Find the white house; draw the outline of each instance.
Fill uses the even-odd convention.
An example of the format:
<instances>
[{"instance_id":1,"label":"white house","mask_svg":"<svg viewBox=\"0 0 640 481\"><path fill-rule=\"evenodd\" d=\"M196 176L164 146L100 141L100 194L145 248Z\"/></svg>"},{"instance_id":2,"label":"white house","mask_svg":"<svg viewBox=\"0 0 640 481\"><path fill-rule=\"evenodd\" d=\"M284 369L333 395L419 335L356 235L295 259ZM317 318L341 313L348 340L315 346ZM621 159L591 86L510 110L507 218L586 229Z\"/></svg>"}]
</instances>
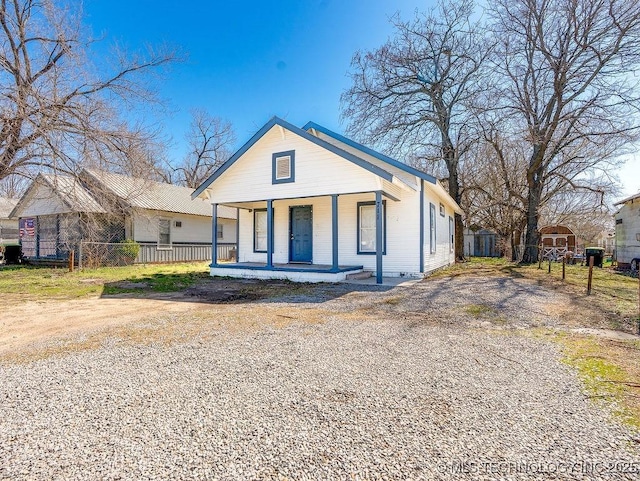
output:
<instances>
[{"instance_id":1,"label":"white house","mask_svg":"<svg viewBox=\"0 0 640 481\"><path fill-rule=\"evenodd\" d=\"M7 244L18 244L18 222L14 219L10 219L11 212L15 207L17 203L17 200L3 197L0 197L0 246Z\"/></svg>"},{"instance_id":2,"label":"white house","mask_svg":"<svg viewBox=\"0 0 640 481\"><path fill-rule=\"evenodd\" d=\"M615 204L620 209L614 214L615 220L615 254L619 267L640 267L640 192Z\"/></svg>"},{"instance_id":3,"label":"white house","mask_svg":"<svg viewBox=\"0 0 640 481\"><path fill-rule=\"evenodd\" d=\"M20 236L24 256L33 259L66 259L72 249L79 254L79 242L112 243L131 238L140 244L137 262L162 262L212 259L211 204L190 198L193 189L86 168L77 177L39 173L11 213L11 218L19 218ZM226 208L218 211L217 233L218 255L223 255L235 247L237 232L236 209Z\"/></svg>"},{"instance_id":4,"label":"white house","mask_svg":"<svg viewBox=\"0 0 640 481\"><path fill-rule=\"evenodd\" d=\"M214 212L223 206L239 209L239 232L237 262L222 264L213 259L210 275L256 278L281 278L304 281L336 281L345 279L348 274L366 271L374 273L379 284L384 276L404 276L417 277L454 262L454 214L461 209L434 177L372 150L311 122L301 129L275 116L193 193L192 197L206 199L212 204Z\"/></svg>"}]
</instances>

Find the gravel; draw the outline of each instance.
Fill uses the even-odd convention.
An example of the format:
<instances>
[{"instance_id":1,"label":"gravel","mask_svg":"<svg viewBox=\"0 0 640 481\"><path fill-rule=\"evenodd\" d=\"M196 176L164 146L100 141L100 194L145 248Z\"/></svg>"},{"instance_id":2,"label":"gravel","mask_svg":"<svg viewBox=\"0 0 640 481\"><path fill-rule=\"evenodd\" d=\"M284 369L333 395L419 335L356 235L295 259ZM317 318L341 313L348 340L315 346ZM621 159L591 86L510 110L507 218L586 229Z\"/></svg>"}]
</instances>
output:
<instances>
[{"instance_id":1,"label":"gravel","mask_svg":"<svg viewBox=\"0 0 640 481\"><path fill-rule=\"evenodd\" d=\"M513 325L558 321L539 309L540 300L555 295L532 285L502 285L500 290L486 288L501 280L464 280L438 280L407 289L356 291L347 287L318 287L314 299L308 295L274 302L296 309L320 305L327 313L324 323L293 322L282 328L267 327L251 330L218 329L213 335L181 343L141 345L108 338L98 350L71 353L25 364L5 364L0 369L0 479L546 479L639 479L640 447L628 429L616 423L609 413L584 395L574 372L561 362L556 345L503 330L481 329L478 320L500 327L500 317L514 318ZM453 283L457 301L487 307L471 312L453 307L447 290ZM340 318L340 313L355 310L350 318ZM260 302L255 305L255 317L260 318ZM167 317L164 322L183 322L178 318ZM214 305L209 316L217 318Z\"/></svg>"}]
</instances>

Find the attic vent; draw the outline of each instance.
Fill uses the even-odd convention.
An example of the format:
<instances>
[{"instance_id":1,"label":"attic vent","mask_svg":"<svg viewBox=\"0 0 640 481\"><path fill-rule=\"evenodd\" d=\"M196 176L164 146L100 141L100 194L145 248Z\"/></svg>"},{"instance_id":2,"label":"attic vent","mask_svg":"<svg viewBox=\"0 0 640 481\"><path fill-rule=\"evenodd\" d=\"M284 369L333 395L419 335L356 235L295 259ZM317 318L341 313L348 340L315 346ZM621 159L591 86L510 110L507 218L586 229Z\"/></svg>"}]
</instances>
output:
<instances>
[{"instance_id":1,"label":"attic vent","mask_svg":"<svg viewBox=\"0 0 640 481\"><path fill-rule=\"evenodd\" d=\"M616 218L616 225L622 224L623 223L623 219L622 218L618 218L617 220Z\"/></svg>"},{"instance_id":2,"label":"attic vent","mask_svg":"<svg viewBox=\"0 0 640 481\"><path fill-rule=\"evenodd\" d=\"M180 221L175 221L175 227L177 228L181 228L182 226L182 222Z\"/></svg>"},{"instance_id":3,"label":"attic vent","mask_svg":"<svg viewBox=\"0 0 640 481\"><path fill-rule=\"evenodd\" d=\"M282 157L276 157L276 179L278 180L287 179L291 177L291 156L284 156Z\"/></svg>"},{"instance_id":4,"label":"attic vent","mask_svg":"<svg viewBox=\"0 0 640 481\"><path fill-rule=\"evenodd\" d=\"M295 151L291 150L291 151L280 152L272 154L272 184L285 183L290 183L295 181Z\"/></svg>"}]
</instances>

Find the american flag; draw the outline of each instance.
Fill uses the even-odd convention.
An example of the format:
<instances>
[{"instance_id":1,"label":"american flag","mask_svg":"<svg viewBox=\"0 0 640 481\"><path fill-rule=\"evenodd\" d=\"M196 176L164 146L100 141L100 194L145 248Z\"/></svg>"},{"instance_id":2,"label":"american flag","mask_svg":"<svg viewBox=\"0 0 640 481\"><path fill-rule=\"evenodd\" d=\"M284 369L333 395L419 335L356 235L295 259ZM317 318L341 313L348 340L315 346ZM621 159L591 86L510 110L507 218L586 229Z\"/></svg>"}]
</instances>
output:
<instances>
[{"instance_id":1,"label":"american flag","mask_svg":"<svg viewBox=\"0 0 640 481\"><path fill-rule=\"evenodd\" d=\"M20 238L25 237L35 237L35 219L31 218L25 219L20 219L19 228L19 232Z\"/></svg>"}]
</instances>

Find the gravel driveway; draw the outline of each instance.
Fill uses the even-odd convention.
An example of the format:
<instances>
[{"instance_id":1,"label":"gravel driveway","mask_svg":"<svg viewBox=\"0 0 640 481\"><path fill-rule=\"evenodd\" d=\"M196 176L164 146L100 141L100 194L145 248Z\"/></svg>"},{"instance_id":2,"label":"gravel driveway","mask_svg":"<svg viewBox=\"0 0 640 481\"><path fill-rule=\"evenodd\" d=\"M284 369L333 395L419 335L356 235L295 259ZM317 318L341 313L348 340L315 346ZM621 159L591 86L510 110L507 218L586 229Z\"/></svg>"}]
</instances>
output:
<instances>
[{"instance_id":1,"label":"gravel driveway","mask_svg":"<svg viewBox=\"0 0 640 481\"><path fill-rule=\"evenodd\" d=\"M0 479L578 479L639 479L640 446L630 433L584 395L574 373L559 361L561 355L553 344L499 328L505 324L558 323L557 317L539 310L539 298L549 299L559 295L529 284L465 278L430 281L408 289L357 291L347 287L318 287L307 295L254 302L248 312L259 321L263 310L287 308L292 321L280 328L268 325L255 329L210 328L206 334L178 342L153 342L146 345L107 339L100 348L23 364L4 364L0 369ZM304 322L303 311L313 307L325 313L321 322ZM446 285L467 305L466 309L452 306ZM160 322L189 322L182 317L169 315ZM212 322L219 315L214 304L207 312Z\"/></svg>"}]
</instances>

